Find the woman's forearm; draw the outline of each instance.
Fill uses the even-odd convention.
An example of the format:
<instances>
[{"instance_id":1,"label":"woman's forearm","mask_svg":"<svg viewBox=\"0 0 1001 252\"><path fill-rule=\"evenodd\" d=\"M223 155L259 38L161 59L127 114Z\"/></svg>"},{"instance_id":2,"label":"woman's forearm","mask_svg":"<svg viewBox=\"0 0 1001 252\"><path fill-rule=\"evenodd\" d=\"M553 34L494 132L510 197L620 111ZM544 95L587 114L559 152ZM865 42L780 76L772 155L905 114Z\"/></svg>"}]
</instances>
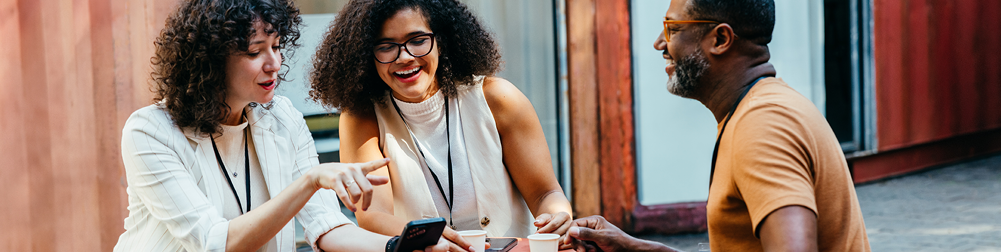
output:
<instances>
[{"instance_id":1,"label":"woman's forearm","mask_svg":"<svg viewBox=\"0 0 1001 252\"><path fill-rule=\"evenodd\" d=\"M350 225L346 225L336 228L321 236L316 245L324 251L363 251L380 252L385 251L385 245L391 236L374 233L356 226Z\"/></svg>"},{"instance_id":2,"label":"woman's forearm","mask_svg":"<svg viewBox=\"0 0 1001 252\"><path fill-rule=\"evenodd\" d=\"M369 210L364 212L360 211L356 212L356 215L359 226L369 231L385 235L392 236L398 235L402 232L408 221L394 215L370 208Z\"/></svg>"},{"instance_id":3,"label":"woman's forearm","mask_svg":"<svg viewBox=\"0 0 1001 252\"><path fill-rule=\"evenodd\" d=\"M535 215L537 216L544 213L555 214L560 212L564 212L571 215L573 214L571 205L568 200L565 196L562 191L555 190L557 191L552 191L545 195L542 199L538 201L538 205L534 209L538 209Z\"/></svg>"},{"instance_id":4,"label":"woman's forearm","mask_svg":"<svg viewBox=\"0 0 1001 252\"><path fill-rule=\"evenodd\" d=\"M256 250L265 244L281 230L303 207L317 190L311 178L311 174L307 173L296 180L277 195L255 209L230 221L226 246L226 251L252 251Z\"/></svg>"}]
</instances>

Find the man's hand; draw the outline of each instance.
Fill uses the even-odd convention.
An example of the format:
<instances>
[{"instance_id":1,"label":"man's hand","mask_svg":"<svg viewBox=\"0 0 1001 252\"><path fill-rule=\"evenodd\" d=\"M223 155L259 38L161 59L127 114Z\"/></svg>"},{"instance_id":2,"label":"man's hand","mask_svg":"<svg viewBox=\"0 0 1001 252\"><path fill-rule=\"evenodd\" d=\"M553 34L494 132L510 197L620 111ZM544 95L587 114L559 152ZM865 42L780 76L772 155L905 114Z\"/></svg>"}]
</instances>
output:
<instances>
[{"instance_id":1,"label":"man's hand","mask_svg":"<svg viewBox=\"0 0 1001 252\"><path fill-rule=\"evenodd\" d=\"M580 252L605 251L609 252L618 251L677 251L661 244L637 239L627 234L611 224L601 216L596 215L574 220L568 232L567 242L572 242L576 251Z\"/></svg>"}]
</instances>

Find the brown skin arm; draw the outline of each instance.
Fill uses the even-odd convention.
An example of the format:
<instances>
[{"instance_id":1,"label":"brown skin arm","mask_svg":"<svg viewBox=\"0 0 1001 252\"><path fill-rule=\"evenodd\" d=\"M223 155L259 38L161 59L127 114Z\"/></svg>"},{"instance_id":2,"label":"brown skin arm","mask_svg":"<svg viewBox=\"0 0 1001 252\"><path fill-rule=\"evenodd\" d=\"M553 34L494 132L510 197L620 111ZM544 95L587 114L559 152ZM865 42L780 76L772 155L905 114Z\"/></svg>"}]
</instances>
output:
<instances>
[{"instance_id":1,"label":"brown skin arm","mask_svg":"<svg viewBox=\"0 0 1001 252\"><path fill-rule=\"evenodd\" d=\"M495 120L502 145L503 161L517 188L524 197L529 208L536 218L535 224L539 229L538 233L552 233L565 235L570 226L572 209L559 184L552 169L551 158L539 119L527 97L508 81L498 77L487 77L483 83L483 92Z\"/></svg>"},{"instance_id":2,"label":"brown skin arm","mask_svg":"<svg viewBox=\"0 0 1001 252\"><path fill-rule=\"evenodd\" d=\"M384 158L379 146L379 133L378 122L374 112L363 114L352 113L345 111L341 114L339 121L340 157L342 162L351 162L349 160L376 160ZM359 208L355 213L359 227L381 234L389 236L399 235L409 221L393 215L393 193L391 179L387 185L373 187L371 204L367 209ZM447 227L443 233L443 237L449 241L450 251L460 251L467 250L472 245L463 239L453 230ZM389 169L378 169L370 174L372 175L389 177Z\"/></svg>"},{"instance_id":3,"label":"brown skin arm","mask_svg":"<svg viewBox=\"0 0 1001 252\"><path fill-rule=\"evenodd\" d=\"M567 237L573 245L573 249L578 252L605 251L611 252L618 251L643 251L666 252L676 252L676 250L660 243L638 239L629 235L610 223L601 216L595 215L579 219L573 221L572 226Z\"/></svg>"},{"instance_id":4,"label":"brown skin arm","mask_svg":"<svg viewBox=\"0 0 1001 252\"><path fill-rule=\"evenodd\" d=\"M377 121L374 112L359 114L343 111L339 120L340 158L342 162L351 162L347 160L375 160L384 158L379 147L379 131ZM393 194L390 180L390 185L373 187L373 196L371 204L367 209L360 209L355 212L359 226L371 231L385 235L393 236L402 231L407 221L393 215ZM370 174L389 177L389 169L379 169Z\"/></svg>"},{"instance_id":5,"label":"brown skin arm","mask_svg":"<svg viewBox=\"0 0 1001 252\"><path fill-rule=\"evenodd\" d=\"M800 206L786 206L774 211L763 220L758 230L760 238L764 251L818 251L817 236L817 218L813 211L807 208Z\"/></svg>"}]
</instances>

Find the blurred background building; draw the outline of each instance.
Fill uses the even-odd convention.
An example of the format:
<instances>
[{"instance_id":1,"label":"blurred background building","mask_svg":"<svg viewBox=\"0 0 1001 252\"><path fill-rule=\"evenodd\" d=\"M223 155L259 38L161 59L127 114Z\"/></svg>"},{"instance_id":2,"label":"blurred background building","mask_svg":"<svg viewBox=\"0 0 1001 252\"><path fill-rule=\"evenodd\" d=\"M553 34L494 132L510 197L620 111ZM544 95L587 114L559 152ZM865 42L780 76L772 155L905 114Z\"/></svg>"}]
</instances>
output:
<instances>
[{"instance_id":1,"label":"blurred background building","mask_svg":"<svg viewBox=\"0 0 1001 252\"><path fill-rule=\"evenodd\" d=\"M553 168L579 216L601 214L627 231L671 233L704 231L708 176L716 125L708 110L695 101L667 94L663 57L651 45L661 31L668 0L461 0L471 7L499 42L505 63L500 76L509 80L528 96L541 120L553 160ZM153 41L179 0L1 0L0 5L0 33L8 37L0 47L0 137L0 191L0 251L110 251L116 242L127 214L124 176L119 146L123 122L135 110L152 102L149 79ZM856 183L873 181L956 161L1001 151L1001 32L1001 2L990 0L776 0L777 19L771 53L779 76L812 101L825 114L842 144ZM304 15L302 46L287 61L290 81L280 85L278 93L290 97L305 115L323 162L338 161L337 112L309 101L307 79L313 53L327 27L347 0L296 0Z\"/></svg>"}]
</instances>

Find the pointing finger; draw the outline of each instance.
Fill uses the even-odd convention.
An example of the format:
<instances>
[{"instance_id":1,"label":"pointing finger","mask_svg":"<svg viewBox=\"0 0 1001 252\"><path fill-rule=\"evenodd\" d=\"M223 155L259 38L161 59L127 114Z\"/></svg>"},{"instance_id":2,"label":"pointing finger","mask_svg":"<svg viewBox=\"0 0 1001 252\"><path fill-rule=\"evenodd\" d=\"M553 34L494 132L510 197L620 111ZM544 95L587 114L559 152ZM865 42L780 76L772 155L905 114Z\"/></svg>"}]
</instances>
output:
<instances>
[{"instance_id":1,"label":"pointing finger","mask_svg":"<svg viewBox=\"0 0 1001 252\"><path fill-rule=\"evenodd\" d=\"M389 162L390 158L383 158L385 159L381 159L372 161L365 163L360 164L361 170L363 174L367 174L382 167L386 166Z\"/></svg>"}]
</instances>

